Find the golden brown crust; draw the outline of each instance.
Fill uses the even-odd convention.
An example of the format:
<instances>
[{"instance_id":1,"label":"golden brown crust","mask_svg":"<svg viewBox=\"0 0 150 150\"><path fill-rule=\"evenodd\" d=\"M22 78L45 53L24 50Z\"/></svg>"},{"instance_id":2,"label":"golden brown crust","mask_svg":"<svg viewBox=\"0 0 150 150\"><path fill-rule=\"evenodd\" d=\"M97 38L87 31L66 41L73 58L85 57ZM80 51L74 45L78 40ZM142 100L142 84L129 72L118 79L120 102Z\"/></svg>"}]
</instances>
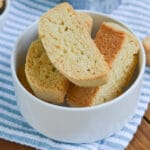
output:
<instances>
[{"instance_id":1,"label":"golden brown crust","mask_svg":"<svg viewBox=\"0 0 150 150\"><path fill-rule=\"evenodd\" d=\"M19 79L22 84L29 92L33 94L32 88L31 90L29 83L28 85L27 79L25 73L25 65L23 65L18 69L17 74Z\"/></svg>"},{"instance_id":2,"label":"golden brown crust","mask_svg":"<svg viewBox=\"0 0 150 150\"><path fill-rule=\"evenodd\" d=\"M4 0L0 0L0 8L1 10L4 6Z\"/></svg>"},{"instance_id":3,"label":"golden brown crust","mask_svg":"<svg viewBox=\"0 0 150 150\"><path fill-rule=\"evenodd\" d=\"M113 28L108 26L104 23L102 23L99 30L96 35L95 42L101 53L103 54L106 61L110 66L111 67L114 60L117 54L121 48L122 45L125 38L125 34L123 32L114 30Z\"/></svg>"},{"instance_id":4,"label":"golden brown crust","mask_svg":"<svg viewBox=\"0 0 150 150\"><path fill-rule=\"evenodd\" d=\"M79 87L71 83L67 92L67 100L66 98L67 103L71 106L77 107L81 107L92 106L93 104L94 95L95 95L99 88L95 87L96 88L89 88Z\"/></svg>"}]
</instances>

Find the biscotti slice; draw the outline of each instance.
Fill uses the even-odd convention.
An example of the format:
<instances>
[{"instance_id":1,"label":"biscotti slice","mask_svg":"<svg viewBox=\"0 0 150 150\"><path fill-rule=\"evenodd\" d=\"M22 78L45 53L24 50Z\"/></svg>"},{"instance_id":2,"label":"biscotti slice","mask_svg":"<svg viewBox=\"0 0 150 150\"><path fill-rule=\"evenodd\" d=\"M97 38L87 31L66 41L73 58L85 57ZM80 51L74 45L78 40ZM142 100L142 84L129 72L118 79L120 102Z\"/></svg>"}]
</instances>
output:
<instances>
[{"instance_id":1,"label":"biscotti slice","mask_svg":"<svg viewBox=\"0 0 150 150\"><path fill-rule=\"evenodd\" d=\"M67 78L76 85L84 87L91 87L95 86L102 85L107 82L107 76L109 69L108 65L105 61L103 55L99 51L86 28L82 25L78 15L68 3L63 3L50 10L42 16L39 22L39 35L42 41L44 47L50 60L55 67Z\"/></svg>"},{"instance_id":2,"label":"biscotti slice","mask_svg":"<svg viewBox=\"0 0 150 150\"><path fill-rule=\"evenodd\" d=\"M105 59L109 65L111 69L109 75L108 81L105 85L97 87L98 88L82 88L72 84L70 86L67 93L67 102L70 106L79 107L96 105L113 99L114 98L118 96L127 88L131 81L133 75L135 71L136 65L138 61L138 56L137 56L139 48L139 45L137 40L130 32L126 30L122 27L114 23L108 22L104 22L100 27L100 28L96 35L95 42L100 51L105 57Z\"/></svg>"},{"instance_id":3,"label":"biscotti slice","mask_svg":"<svg viewBox=\"0 0 150 150\"><path fill-rule=\"evenodd\" d=\"M79 12L77 13L79 17L79 18L83 25L87 30L89 33L90 34L91 34L93 23L93 21L92 17L88 14L83 12Z\"/></svg>"},{"instance_id":4,"label":"biscotti slice","mask_svg":"<svg viewBox=\"0 0 150 150\"><path fill-rule=\"evenodd\" d=\"M33 41L29 48L26 59L25 70L26 75L28 83L36 96L43 100L54 103L63 103L64 101L64 97L68 88L69 82L63 75L59 73L59 72L52 64L48 58L42 44L40 40Z\"/></svg>"},{"instance_id":5,"label":"biscotti slice","mask_svg":"<svg viewBox=\"0 0 150 150\"><path fill-rule=\"evenodd\" d=\"M144 38L142 42L145 50L146 58L146 63L150 68L150 36L148 36Z\"/></svg>"}]
</instances>

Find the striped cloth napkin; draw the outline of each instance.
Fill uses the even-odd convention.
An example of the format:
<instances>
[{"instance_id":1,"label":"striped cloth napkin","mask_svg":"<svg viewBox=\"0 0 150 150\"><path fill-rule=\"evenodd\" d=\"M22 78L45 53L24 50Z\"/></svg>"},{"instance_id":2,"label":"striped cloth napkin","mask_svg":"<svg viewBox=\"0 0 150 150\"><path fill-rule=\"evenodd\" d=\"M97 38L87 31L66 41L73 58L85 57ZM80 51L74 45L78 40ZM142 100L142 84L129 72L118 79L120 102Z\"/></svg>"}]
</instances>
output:
<instances>
[{"instance_id":1,"label":"striped cloth napkin","mask_svg":"<svg viewBox=\"0 0 150 150\"><path fill-rule=\"evenodd\" d=\"M50 8L56 5L59 0L48 1L36 0L32 1L28 0L25 1L21 0L13 0L11 4L11 9L7 21L3 30L0 34L0 138L2 138L19 143L31 146L39 149L46 150L52 149L53 150L74 150L72 149L83 150L120 150L124 149L129 143L137 129L138 125L139 125L150 100L150 68L146 67L145 71L143 84L137 108L133 117L119 132L114 134L108 138L91 143L87 144L69 144L56 141L46 137L42 135L33 129L24 119L20 113L16 103L15 93L12 81L10 66L10 62L11 52L18 37L18 35L37 19L41 16L41 14ZM129 25L136 33L141 40L144 37L149 34L150 36L150 16L149 12L150 0L144 0L140 1L138 0L123 0L121 5L111 15Z\"/></svg>"}]
</instances>

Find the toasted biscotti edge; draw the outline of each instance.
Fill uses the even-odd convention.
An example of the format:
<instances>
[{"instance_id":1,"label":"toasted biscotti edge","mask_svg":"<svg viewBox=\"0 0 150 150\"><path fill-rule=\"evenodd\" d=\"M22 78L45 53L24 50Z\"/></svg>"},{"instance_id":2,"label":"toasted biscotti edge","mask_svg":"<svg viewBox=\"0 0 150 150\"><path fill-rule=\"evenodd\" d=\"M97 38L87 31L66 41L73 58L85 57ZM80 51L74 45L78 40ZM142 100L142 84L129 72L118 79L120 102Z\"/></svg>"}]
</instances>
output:
<instances>
[{"instance_id":1,"label":"toasted biscotti edge","mask_svg":"<svg viewBox=\"0 0 150 150\"><path fill-rule=\"evenodd\" d=\"M31 90L29 83L28 85L28 83L25 73L25 65L23 65L20 67L19 68L17 72L17 75L20 81L25 88L26 89L31 93L33 94L32 88Z\"/></svg>"}]
</instances>

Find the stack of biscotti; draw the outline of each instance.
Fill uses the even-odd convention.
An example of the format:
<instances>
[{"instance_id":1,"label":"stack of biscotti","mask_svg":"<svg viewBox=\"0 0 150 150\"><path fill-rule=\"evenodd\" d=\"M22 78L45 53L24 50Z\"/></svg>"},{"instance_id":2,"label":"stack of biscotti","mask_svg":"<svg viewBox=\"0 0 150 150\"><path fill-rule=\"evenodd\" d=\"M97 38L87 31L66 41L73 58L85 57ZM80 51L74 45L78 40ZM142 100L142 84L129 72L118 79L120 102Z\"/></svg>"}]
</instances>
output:
<instances>
[{"instance_id":1,"label":"stack of biscotti","mask_svg":"<svg viewBox=\"0 0 150 150\"><path fill-rule=\"evenodd\" d=\"M137 56L139 48L139 45L137 40L132 34L122 27L114 23L110 22L104 22L100 27L100 28L96 35L95 42L97 46L99 49L100 53L104 55L106 61L111 69L109 75L109 79L107 83L105 85L93 88L87 88L79 87L73 84L71 84L67 93L67 102L70 106L74 106L79 107L96 105L113 99L114 98L120 95L129 84L135 70L138 59Z\"/></svg>"},{"instance_id":2,"label":"stack of biscotti","mask_svg":"<svg viewBox=\"0 0 150 150\"><path fill-rule=\"evenodd\" d=\"M120 95L129 84L135 70L138 59L137 57L139 46L137 39L128 31L122 27L112 22L106 22L102 23L98 32L97 32L94 41L91 37L92 25L92 19L88 14L82 13L78 13L67 3L63 3L45 13L40 19L38 29L39 39L33 42L30 46L27 54L25 68L25 72L27 80L34 94L38 97L46 101L57 104L63 104L66 96L66 101L69 106L78 107L93 106L110 100Z\"/></svg>"},{"instance_id":3,"label":"stack of biscotti","mask_svg":"<svg viewBox=\"0 0 150 150\"><path fill-rule=\"evenodd\" d=\"M60 104L64 102L64 99L68 88L69 82L58 70L54 67L50 61L47 56L44 48L41 41L39 40L35 40L37 41L32 42L30 47L29 48L26 60L25 70L26 74L26 77L24 73L23 67L21 67L18 73L21 83L22 82L26 89L33 93L38 97L45 101L57 104ZM91 33L92 23L92 17L84 13L78 13L78 15L81 19L82 24L83 24L89 33ZM27 77L28 82L27 84L26 79Z\"/></svg>"},{"instance_id":4,"label":"stack of biscotti","mask_svg":"<svg viewBox=\"0 0 150 150\"><path fill-rule=\"evenodd\" d=\"M18 73L18 77L20 81L29 92L36 95L38 97L48 102L52 102L57 104L59 103L63 103L66 92L68 88L69 82L66 78L57 71L51 63L47 56L45 51L40 40L35 40L37 41L32 42L30 47L29 48L26 60L26 75L25 72L25 65L23 65L19 68ZM80 12L78 13L77 13L83 25L87 30L89 33L90 34L91 32L93 21L90 15ZM34 68L33 69L32 62L35 61L36 63L36 67ZM33 83L32 78L34 78L34 82ZM45 71L41 70L45 68ZM38 56L37 58L34 56ZM51 83L48 82L52 81L51 82ZM43 83L44 81L45 83L45 84ZM59 87L59 88L56 87L60 86ZM47 62L46 64L44 63ZM43 77L46 76L45 78ZM27 80L28 77L28 82Z\"/></svg>"}]
</instances>

